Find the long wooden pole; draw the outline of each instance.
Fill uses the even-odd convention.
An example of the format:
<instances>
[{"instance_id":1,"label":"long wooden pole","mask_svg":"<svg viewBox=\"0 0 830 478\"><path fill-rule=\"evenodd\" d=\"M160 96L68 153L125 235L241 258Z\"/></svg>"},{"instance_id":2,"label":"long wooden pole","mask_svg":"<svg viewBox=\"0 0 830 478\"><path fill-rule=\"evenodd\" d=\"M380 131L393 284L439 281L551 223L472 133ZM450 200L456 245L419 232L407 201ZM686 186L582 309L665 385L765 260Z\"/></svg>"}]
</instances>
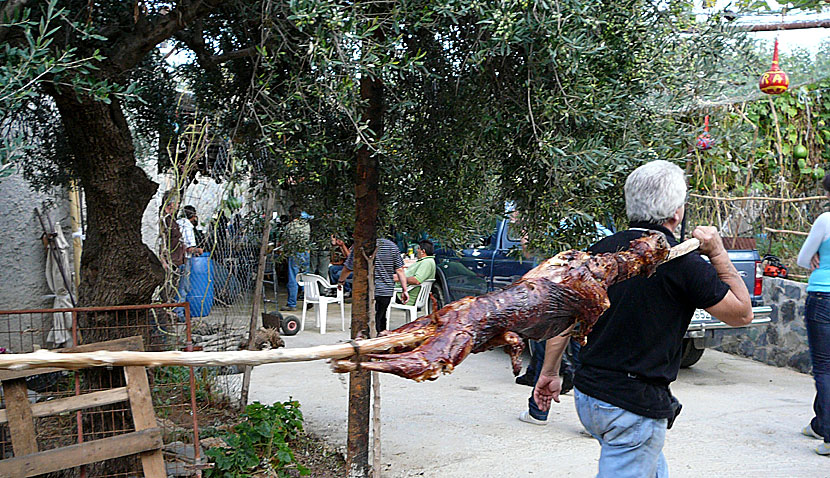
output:
<instances>
[{"instance_id":1,"label":"long wooden pole","mask_svg":"<svg viewBox=\"0 0 830 478\"><path fill-rule=\"evenodd\" d=\"M269 192L266 203L265 219L260 247L258 268L254 288L251 319L249 325L249 335L247 349L254 350L256 330L257 332L263 288L263 284L267 250L271 227L271 218L273 214L275 197L273 192ZM240 406L244 408L247 404L252 370L250 366L244 368L241 392ZM276 269L273 274L276 276Z\"/></svg>"},{"instance_id":2,"label":"long wooden pole","mask_svg":"<svg viewBox=\"0 0 830 478\"><path fill-rule=\"evenodd\" d=\"M343 359L348 357L386 350L391 348L417 345L427 339L429 335L422 328L411 332L397 333L370 339L354 340L344 343L303 348L260 351L200 352L108 352L104 351L81 353L64 353L42 350L26 354L0 354L0 370L51 369L76 369L107 366L217 366L240 365L252 366L270 363L296 362L331 359ZM672 248L664 263L691 252L698 248L700 244L697 239L692 238ZM354 364L354 371L365 372L358 367Z\"/></svg>"},{"instance_id":3,"label":"long wooden pole","mask_svg":"<svg viewBox=\"0 0 830 478\"><path fill-rule=\"evenodd\" d=\"M25 354L0 354L0 370L18 370L51 368L71 370L94 367L117 366L217 366L240 365L252 366L273 363L298 362L331 359L341 359L360 354L384 351L394 347L412 346L418 344L428 337L424 331L414 331L375 338L335 344L303 348L254 351L248 350L220 352L132 352L124 351L118 352L102 351L79 353L62 353L54 351L42 350Z\"/></svg>"},{"instance_id":4,"label":"long wooden pole","mask_svg":"<svg viewBox=\"0 0 830 478\"><path fill-rule=\"evenodd\" d=\"M77 184L73 179L70 184L69 196L70 202L70 209L71 225L73 241L73 279L76 293L80 284L80 270L82 250L81 226L80 211L81 206L80 201L80 195Z\"/></svg>"}]
</instances>

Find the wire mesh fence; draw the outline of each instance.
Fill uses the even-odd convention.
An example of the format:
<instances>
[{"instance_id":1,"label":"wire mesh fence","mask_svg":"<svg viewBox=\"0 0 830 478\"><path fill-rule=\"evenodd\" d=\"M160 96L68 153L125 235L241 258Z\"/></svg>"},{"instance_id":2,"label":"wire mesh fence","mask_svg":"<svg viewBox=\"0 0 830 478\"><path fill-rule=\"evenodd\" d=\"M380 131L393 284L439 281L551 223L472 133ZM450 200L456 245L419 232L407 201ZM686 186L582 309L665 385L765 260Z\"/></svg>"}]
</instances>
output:
<instances>
[{"instance_id":1,"label":"wire mesh fence","mask_svg":"<svg viewBox=\"0 0 830 478\"><path fill-rule=\"evenodd\" d=\"M142 337L145 351L192 350L191 320L189 316L189 303L110 307L0 311L0 345L7 353L27 353L43 348L89 344L134 336ZM199 444L199 421L209 422L222 405L231 402L219 385L218 370L184 367L156 367L147 371L157 423L162 430L168 473L179 476L199 475L199 464L202 453ZM116 404L34 419L36 436L40 452L85 441L94 440L134 431L131 413L127 401ZM30 402L35 403L126 386L122 367L113 367L71 371L60 371L34 375L25 379ZM137 459L120 459L65 471L56 476L88 476L93 477L142 476L141 467ZM4 423L0 428L0 459L10 458L13 454L10 431ZM179 319L176 308L183 313L184 320ZM63 321L67 314L72 318L67 322Z\"/></svg>"}]
</instances>

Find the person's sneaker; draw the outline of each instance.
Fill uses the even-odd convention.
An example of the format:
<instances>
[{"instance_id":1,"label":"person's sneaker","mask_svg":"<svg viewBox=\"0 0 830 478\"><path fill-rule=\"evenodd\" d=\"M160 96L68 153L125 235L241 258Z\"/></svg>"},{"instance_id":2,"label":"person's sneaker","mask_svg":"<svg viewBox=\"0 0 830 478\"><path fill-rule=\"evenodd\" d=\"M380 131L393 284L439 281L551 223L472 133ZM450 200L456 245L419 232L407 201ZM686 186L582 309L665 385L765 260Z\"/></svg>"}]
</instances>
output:
<instances>
[{"instance_id":1,"label":"person's sneaker","mask_svg":"<svg viewBox=\"0 0 830 478\"><path fill-rule=\"evenodd\" d=\"M830 454L830 443L824 442L823 441L815 450L815 452L820 455L829 456Z\"/></svg>"},{"instance_id":2,"label":"person's sneaker","mask_svg":"<svg viewBox=\"0 0 830 478\"><path fill-rule=\"evenodd\" d=\"M287 306L287 305L280 308L280 311L297 311L297 307Z\"/></svg>"},{"instance_id":3,"label":"person's sneaker","mask_svg":"<svg viewBox=\"0 0 830 478\"><path fill-rule=\"evenodd\" d=\"M534 383L532 377L531 377L527 374L524 375L516 377L515 382L517 384L529 386L534 386Z\"/></svg>"},{"instance_id":4,"label":"person's sneaker","mask_svg":"<svg viewBox=\"0 0 830 478\"><path fill-rule=\"evenodd\" d=\"M823 437L814 431L811 425L807 425L801 430L801 434L805 436L817 439L823 439Z\"/></svg>"},{"instance_id":5,"label":"person's sneaker","mask_svg":"<svg viewBox=\"0 0 830 478\"><path fill-rule=\"evenodd\" d=\"M533 417L529 414L529 411L524 411L518 416L519 420L528 423L540 426L544 426L548 424L546 420L540 420Z\"/></svg>"}]
</instances>

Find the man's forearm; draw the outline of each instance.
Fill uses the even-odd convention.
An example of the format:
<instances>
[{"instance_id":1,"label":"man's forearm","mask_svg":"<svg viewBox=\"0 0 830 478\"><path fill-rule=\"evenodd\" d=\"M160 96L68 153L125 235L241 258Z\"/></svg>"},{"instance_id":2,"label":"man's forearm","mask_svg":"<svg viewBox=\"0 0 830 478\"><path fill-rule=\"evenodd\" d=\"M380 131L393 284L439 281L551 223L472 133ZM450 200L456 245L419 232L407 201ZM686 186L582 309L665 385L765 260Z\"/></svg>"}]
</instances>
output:
<instances>
[{"instance_id":1,"label":"man's forearm","mask_svg":"<svg viewBox=\"0 0 830 478\"><path fill-rule=\"evenodd\" d=\"M714 257L710 257L710 262L715 269L720 279L727 284L730 289L737 299L742 303L751 305L751 299L747 288L743 280L734 265L730 260L727 253L724 252Z\"/></svg>"},{"instance_id":2,"label":"man's forearm","mask_svg":"<svg viewBox=\"0 0 830 478\"><path fill-rule=\"evenodd\" d=\"M342 284L342 283L346 283L345 282L348 277L350 273L351 274L352 270L347 268L344 266L342 269L338 278L338 282Z\"/></svg>"},{"instance_id":3,"label":"man's forearm","mask_svg":"<svg viewBox=\"0 0 830 478\"><path fill-rule=\"evenodd\" d=\"M570 339L570 332L574 326L572 326L560 335L547 340L545 348L545 356L541 374L548 376L558 376L561 360L565 349Z\"/></svg>"},{"instance_id":4,"label":"man's forearm","mask_svg":"<svg viewBox=\"0 0 830 478\"><path fill-rule=\"evenodd\" d=\"M408 284L406 276L403 268L400 268L396 270L397 278L398 276L398 281L402 284Z\"/></svg>"},{"instance_id":5,"label":"man's forearm","mask_svg":"<svg viewBox=\"0 0 830 478\"><path fill-rule=\"evenodd\" d=\"M406 283L409 285L420 285L421 282L415 277L413 276L411 277L406 277Z\"/></svg>"}]
</instances>

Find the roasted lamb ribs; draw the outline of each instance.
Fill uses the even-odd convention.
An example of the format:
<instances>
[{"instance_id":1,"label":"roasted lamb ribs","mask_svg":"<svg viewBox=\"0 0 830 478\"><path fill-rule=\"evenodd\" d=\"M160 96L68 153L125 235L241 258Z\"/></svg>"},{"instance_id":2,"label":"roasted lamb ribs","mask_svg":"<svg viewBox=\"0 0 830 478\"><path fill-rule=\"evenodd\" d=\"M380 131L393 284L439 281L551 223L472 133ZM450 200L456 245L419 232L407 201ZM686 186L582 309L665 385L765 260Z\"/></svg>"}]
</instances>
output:
<instances>
[{"instance_id":1,"label":"roasted lamb ribs","mask_svg":"<svg viewBox=\"0 0 830 478\"><path fill-rule=\"evenodd\" d=\"M504 346L511 358L514 374L521 371L522 338L543 341L562 333L578 322L578 338L583 340L601 314L610 306L606 288L615 283L640 274L649 275L669 256L670 246L661 233L651 233L631 242L627 251L594 255L574 250L565 251L543 262L507 288L477 297L466 297L388 333L396 333L420 330L426 331L426 340L410 349L363 355L360 362L339 360L332 365L336 372L347 372L361 367L367 370L391 373L417 381L434 380L442 373L449 373L470 354Z\"/></svg>"}]
</instances>

